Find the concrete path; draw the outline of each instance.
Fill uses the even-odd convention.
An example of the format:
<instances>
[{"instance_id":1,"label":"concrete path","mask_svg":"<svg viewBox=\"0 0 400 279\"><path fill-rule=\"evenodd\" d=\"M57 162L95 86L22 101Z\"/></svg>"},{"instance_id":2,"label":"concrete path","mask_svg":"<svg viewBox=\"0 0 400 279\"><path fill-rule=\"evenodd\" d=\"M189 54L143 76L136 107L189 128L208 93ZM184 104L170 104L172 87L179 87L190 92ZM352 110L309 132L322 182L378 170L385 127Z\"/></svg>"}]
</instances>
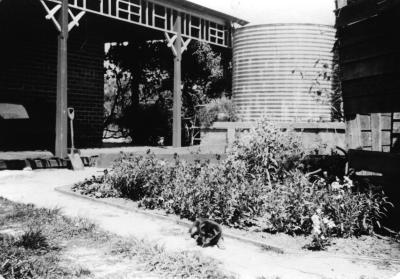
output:
<instances>
[{"instance_id":1,"label":"concrete path","mask_svg":"<svg viewBox=\"0 0 400 279\"><path fill-rule=\"evenodd\" d=\"M330 256L326 253L312 252L307 252L300 254L280 254L262 251L259 247L226 238L224 245L227 249L209 248L203 249L195 246L194 240L190 239L185 228L171 222L152 218L142 214L131 212L106 205L65 195L53 190L57 187L72 184L98 173L100 169L87 169L81 172L75 172L67 170L17 171L0 171L0 196L17 202L32 203L37 206L50 208L61 207L65 215L85 217L93 221L104 229L122 236L132 236L151 240L155 243L161 244L171 251L192 250L197 250L220 261L226 269L238 275L242 278L256 278L262 276L266 278L273 278L278 275L280 279L325 278L353 278L358 279L362 276L366 278L377 278L381 279L390 278L397 273L392 270L385 270L384 266L378 268L375 263L345 259Z\"/></svg>"}]
</instances>

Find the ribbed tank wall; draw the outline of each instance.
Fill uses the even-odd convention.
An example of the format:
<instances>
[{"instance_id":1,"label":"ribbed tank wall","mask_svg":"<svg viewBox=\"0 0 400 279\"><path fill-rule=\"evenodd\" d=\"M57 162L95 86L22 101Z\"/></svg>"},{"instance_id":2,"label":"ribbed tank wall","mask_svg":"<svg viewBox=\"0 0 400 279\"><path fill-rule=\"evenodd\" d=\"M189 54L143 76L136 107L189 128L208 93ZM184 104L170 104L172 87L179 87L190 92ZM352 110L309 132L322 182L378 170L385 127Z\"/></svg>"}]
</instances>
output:
<instances>
[{"instance_id":1,"label":"ribbed tank wall","mask_svg":"<svg viewBox=\"0 0 400 279\"><path fill-rule=\"evenodd\" d=\"M325 70L324 64L328 65L328 71L332 67L333 54L332 50L335 40L335 30L332 26L309 24L267 24L244 27L236 30L234 35L233 46L233 99L240 117L244 121L250 121L258 119L263 116L278 121L331 121L331 107L328 101L319 99L315 91L325 92L332 89L332 82L320 77L316 83L317 76Z\"/></svg>"}]
</instances>

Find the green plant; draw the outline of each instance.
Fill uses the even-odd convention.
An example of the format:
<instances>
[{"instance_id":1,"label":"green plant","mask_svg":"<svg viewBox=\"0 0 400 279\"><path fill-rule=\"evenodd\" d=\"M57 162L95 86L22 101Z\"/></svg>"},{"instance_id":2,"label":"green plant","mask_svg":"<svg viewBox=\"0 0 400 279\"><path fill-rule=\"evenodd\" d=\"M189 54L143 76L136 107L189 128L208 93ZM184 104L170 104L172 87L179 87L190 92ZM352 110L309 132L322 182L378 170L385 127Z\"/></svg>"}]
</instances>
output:
<instances>
[{"instance_id":1,"label":"green plant","mask_svg":"<svg viewBox=\"0 0 400 279\"><path fill-rule=\"evenodd\" d=\"M81 194L91 196L98 198L100 198L115 197L119 195L118 191L111 185L109 183L105 183L105 178L107 175L107 171L105 171L105 175L95 176L90 177L92 178L86 179L80 183L75 184L72 188L72 190L80 193Z\"/></svg>"},{"instance_id":2,"label":"green plant","mask_svg":"<svg viewBox=\"0 0 400 279\"><path fill-rule=\"evenodd\" d=\"M238 120L238 118L235 107L232 101L225 97L221 97L223 98L215 99L211 100L211 102L205 105L198 112L198 118L201 125L207 128L211 126L217 120L219 115L224 117L224 121L234 122Z\"/></svg>"},{"instance_id":3,"label":"green plant","mask_svg":"<svg viewBox=\"0 0 400 279\"><path fill-rule=\"evenodd\" d=\"M344 121L342 89L340 78L339 51L338 44L336 43L332 51L334 56L332 63L325 63L319 59L315 61L314 66L315 72L315 76L312 78L308 92L317 102L327 105L331 106L331 113L332 121ZM305 73L301 70L292 70L292 74L298 73L303 80ZM330 86L326 85L327 81Z\"/></svg>"},{"instance_id":4,"label":"green plant","mask_svg":"<svg viewBox=\"0 0 400 279\"><path fill-rule=\"evenodd\" d=\"M283 131L265 119L262 119L255 128L244 134L233 144L229 156L229 160L243 162L248 176L259 176L265 180L269 185L282 181L291 170L302 167L302 160L304 157L303 147L299 138L287 131Z\"/></svg>"},{"instance_id":5,"label":"green plant","mask_svg":"<svg viewBox=\"0 0 400 279\"><path fill-rule=\"evenodd\" d=\"M159 197L161 193L163 183L166 183L165 174L168 170L165 161L156 159L153 153L146 156L132 156L126 155L114 163L112 170L104 178L104 184L109 185L114 189L120 192L124 196L136 201L141 200L144 198L148 198Z\"/></svg>"},{"instance_id":6,"label":"green plant","mask_svg":"<svg viewBox=\"0 0 400 279\"><path fill-rule=\"evenodd\" d=\"M327 230L322 229L324 237L335 236L347 237L365 234L370 234L380 227L380 220L384 217L388 207L392 206L383 192L357 192L354 190L353 181L346 177L341 180L330 183L323 178L319 177L312 179L307 178L301 171L294 171L286 178L282 184L276 184L266 195L266 200L265 214L262 219L262 225L267 231L276 232L284 232L290 234L312 234L315 227L312 218L316 213L321 220L321 224L328 220L332 221L335 226Z\"/></svg>"},{"instance_id":7,"label":"green plant","mask_svg":"<svg viewBox=\"0 0 400 279\"><path fill-rule=\"evenodd\" d=\"M323 211L335 221L336 227L335 234L337 235L346 237L355 235L370 234L381 228L380 220L386 216L389 207L393 207L393 203L389 202L388 198L383 191L374 191L370 189L367 189L363 191L355 191L354 189L357 183L345 176L343 179L338 179L329 185L329 194L324 204ZM359 185L357 185L361 188L365 188Z\"/></svg>"},{"instance_id":8,"label":"green plant","mask_svg":"<svg viewBox=\"0 0 400 279\"><path fill-rule=\"evenodd\" d=\"M220 165L211 165L208 163L202 163L198 162L192 165L188 165L185 163L180 163L179 170L176 174L174 187L165 199L169 200L168 206L177 214L184 218L193 219L200 217L206 217L211 218L221 223L231 224L238 223L242 216L240 216L241 210L240 205L237 201L239 196L244 188L244 181L239 181L234 177L224 176L224 168Z\"/></svg>"},{"instance_id":9,"label":"green plant","mask_svg":"<svg viewBox=\"0 0 400 279\"><path fill-rule=\"evenodd\" d=\"M29 228L29 230L24 233L20 238L20 239L17 243L17 245L21 246L27 249L47 249L49 245L48 244L47 239L43 234L42 229L38 228Z\"/></svg>"},{"instance_id":10,"label":"green plant","mask_svg":"<svg viewBox=\"0 0 400 279\"><path fill-rule=\"evenodd\" d=\"M318 204L315 202L318 200L318 196L322 196L324 191L317 186L309 182L302 172L298 171L293 171L280 183L274 184L273 187L269 188L265 196L266 201L265 204L264 214L261 220L261 224L264 230L272 232L284 232L290 234L295 234L310 233L312 228L311 217L317 208Z\"/></svg>"},{"instance_id":11,"label":"green plant","mask_svg":"<svg viewBox=\"0 0 400 279\"><path fill-rule=\"evenodd\" d=\"M16 246L12 243L9 243L8 245L0 247L2 250L0 253L0 275L2 275L6 278L15 279L38 278L60 278L68 274L68 271L58 265L59 259L55 253L39 253L34 250Z\"/></svg>"},{"instance_id":12,"label":"green plant","mask_svg":"<svg viewBox=\"0 0 400 279\"><path fill-rule=\"evenodd\" d=\"M313 227L311 232L312 236L312 242L304 248L311 250L323 250L330 245L330 238L331 232L336 226L334 222L328 218L324 216L322 210L318 209L315 214L311 218Z\"/></svg>"}]
</instances>

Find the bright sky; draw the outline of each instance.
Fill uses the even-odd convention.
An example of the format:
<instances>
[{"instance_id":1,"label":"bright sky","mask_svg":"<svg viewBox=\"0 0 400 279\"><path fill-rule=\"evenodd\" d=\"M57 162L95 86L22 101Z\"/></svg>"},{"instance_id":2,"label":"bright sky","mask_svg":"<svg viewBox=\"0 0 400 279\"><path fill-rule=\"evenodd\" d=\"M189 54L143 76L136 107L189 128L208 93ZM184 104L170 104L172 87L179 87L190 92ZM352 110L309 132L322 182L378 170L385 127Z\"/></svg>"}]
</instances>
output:
<instances>
[{"instance_id":1,"label":"bright sky","mask_svg":"<svg viewBox=\"0 0 400 279\"><path fill-rule=\"evenodd\" d=\"M310 23L334 25L335 18L333 11L335 8L335 0L188 0L198 4L250 21L251 24L272 23Z\"/></svg>"}]
</instances>

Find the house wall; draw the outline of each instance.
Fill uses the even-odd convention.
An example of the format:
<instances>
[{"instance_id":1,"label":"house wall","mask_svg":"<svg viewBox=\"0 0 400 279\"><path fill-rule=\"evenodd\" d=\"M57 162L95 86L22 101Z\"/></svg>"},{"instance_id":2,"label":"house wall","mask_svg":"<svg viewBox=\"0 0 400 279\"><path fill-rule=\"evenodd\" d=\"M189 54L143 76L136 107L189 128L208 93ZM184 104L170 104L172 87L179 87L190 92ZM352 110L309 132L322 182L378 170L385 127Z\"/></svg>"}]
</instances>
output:
<instances>
[{"instance_id":1,"label":"house wall","mask_svg":"<svg viewBox=\"0 0 400 279\"><path fill-rule=\"evenodd\" d=\"M25 124L20 120L21 126L0 135L0 150L43 148L52 150L54 148L55 110L57 75L57 32L52 22L45 20L45 13L43 8L37 5L21 6L5 1L0 6L0 103L17 103L25 106L31 119ZM75 146L80 147L92 147L101 145L103 126L104 80L103 72L104 44L101 34L83 20L79 27L73 29L70 34L68 45L68 107L75 107ZM25 5L23 0L20 5Z\"/></svg>"},{"instance_id":2,"label":"house wall","mask_svg":"<svg viewBox=\"0 0 400 279\"><path fill-rule=\"evenodd\" d=\"M361 149L369 151L400 153L400 82L399 78L400 70L400 45L397 34L400 23L400 1L351 1L348 5L337 11L338 42L344 107L347 123L347 144L349 149Z\"/></svg>"},{"instance_id":3,"label":"house wall","mask_svg":"<svg viewBox=\"0 0 400 279\"><path fill-rule=\"evenodd\" d=\"M398 28L400 24L400 1L355 0L348 1L347 5L337 11L338 44L340 55L340 63L342 87L347 126L346 128L347 146L350 150L348 154L349 166L365 175L373 175L373 179L378 180L381 185L395 207L389 211L390 220L383 224L398 230L400 226L397 217L400 213L400 192L398 174L400 167L400 45L398 38Z\"/></svg>"},{"instance_id":4,"label":"house wall","mask_svg":"<svg viewBox=\"0 0 400 279\"><path fill-rule=\"evenodd\" d=\"M400 82L398 78L400 71L400 45L397 34L396 26L400 23L400 18L396 17L388 12L386 14L364 19L363 21L352 24L351 20L345 25L339 28L338 32L340 51L340 58L342 74L342 86L344 97L344 108L346 114L365 113L369 113L396 112L400 111Z\"/></svg>"}]
</instances>

